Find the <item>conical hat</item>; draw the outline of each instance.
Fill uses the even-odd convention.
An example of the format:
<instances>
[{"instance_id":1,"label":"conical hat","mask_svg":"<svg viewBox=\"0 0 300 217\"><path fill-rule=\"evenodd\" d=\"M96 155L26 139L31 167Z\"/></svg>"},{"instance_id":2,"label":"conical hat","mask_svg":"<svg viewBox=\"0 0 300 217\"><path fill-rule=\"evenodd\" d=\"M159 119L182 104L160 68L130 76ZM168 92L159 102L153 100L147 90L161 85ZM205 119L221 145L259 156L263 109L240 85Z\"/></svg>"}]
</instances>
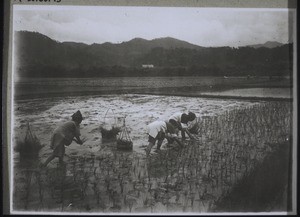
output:
<instances>
[{"instance_id":1,"label":"conical hat","mask_svg":"<svg viewBox=\"0 0 300 217\"><path fill-rule=\"evenodd\" d=\"M83 118L81 113L79 110L73 114L72 117L73 120L83 120Z\"/></svg>"}]
</instances>

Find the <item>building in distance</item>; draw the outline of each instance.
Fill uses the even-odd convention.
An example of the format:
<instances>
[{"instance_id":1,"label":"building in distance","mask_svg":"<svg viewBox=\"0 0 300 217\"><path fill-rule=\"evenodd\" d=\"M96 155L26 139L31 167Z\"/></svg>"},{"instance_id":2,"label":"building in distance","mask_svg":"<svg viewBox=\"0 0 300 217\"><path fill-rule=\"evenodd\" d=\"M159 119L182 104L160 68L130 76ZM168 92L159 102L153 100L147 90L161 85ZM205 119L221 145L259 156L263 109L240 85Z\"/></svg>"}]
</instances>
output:
<instances>
[{"instance_id":1,"label":"building in distance","mask_svg":"<svg viewBox=\"0 0 300 217\"><path fill-rule=\"evenodd\" d=\"M143 63L142 68L154 68L154 65L152 64L144 64Z\"/></svg>"}]
</instances>

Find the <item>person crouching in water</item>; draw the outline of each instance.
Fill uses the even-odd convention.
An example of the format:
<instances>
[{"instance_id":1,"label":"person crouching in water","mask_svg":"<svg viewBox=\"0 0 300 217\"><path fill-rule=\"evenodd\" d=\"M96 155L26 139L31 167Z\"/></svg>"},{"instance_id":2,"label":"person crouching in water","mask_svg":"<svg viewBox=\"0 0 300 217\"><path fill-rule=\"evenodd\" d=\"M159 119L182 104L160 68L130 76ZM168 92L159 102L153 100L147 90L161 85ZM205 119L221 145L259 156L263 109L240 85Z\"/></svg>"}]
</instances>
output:
<instances>
[{"instance_id":1,"label":"person crouching in water","mask_svg":"<svg viewBox=\"0 0 300 217\"><path fill-rule=\"evenodd\" d=\"M54 131L51 138L50 146L53 151L52 155L40 166L45 167L49 164L47 163L51 162L56 156L57 158L58 156L60 165L64 165L63 158L65 154L65 146L68 146L74 141L78 144L82 145L85 141L85 139L81 140L80 137L80 126L79 126L83 119L81 112L78 110L77 112L72 115L72 121L69 121L63 124L54 130Z\"/></svg>"},{"instance_id":2,"label":"person crouching in water","mask_svg":"<svg viewBox=\"0 0 300 217\"><path fill-rule=\"evenodd\" d=\"M148 134L149 136L148 141L149 143L146 149L146 156L149 156L151 149L155 144L157 140L157 150L160 150L160 148L164 139L166 138L169 140L174 140L181 145L183 144L178 140L176 138L177 131L176 128L177 126L165 121L160 120L156 120L148 125Z\"/></svg>"},{"instance_id":3,"label":"person crouching in water","mask_svg":"<svg viewBox=\"0 0 300 217\"><path fill-rule=\"evenodd\" d=\"M183 140L186 138L185 135L186 132L191 139L194 138L189 132L187 128L188 128L188 123L193 121L196 119L196 115L192 112L189 112L188 114L180 112L178 112L169 117L169 122L174 125L179 127L177 129L181 131L181 135Z\"/></svg>"}]
</instances>

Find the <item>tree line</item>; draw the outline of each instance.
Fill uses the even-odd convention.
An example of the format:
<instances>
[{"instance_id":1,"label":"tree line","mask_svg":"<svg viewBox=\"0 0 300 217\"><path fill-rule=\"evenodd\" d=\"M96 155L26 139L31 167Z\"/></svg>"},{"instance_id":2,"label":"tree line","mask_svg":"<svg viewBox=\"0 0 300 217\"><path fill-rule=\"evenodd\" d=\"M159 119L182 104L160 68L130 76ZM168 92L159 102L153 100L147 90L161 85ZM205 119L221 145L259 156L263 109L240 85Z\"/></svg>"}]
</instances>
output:
<instances>
[{"instance_id":1,"label":"tree line","mask_svg":"<svg viewBox=\"0 0 300 217\"><path fill-rule=\"evenodd\" d=\"M228 47L190 48L180 47L176 48L158 47L150 48L146 46L140 41L137 47L133 42L120 46L116 44L88 45L73 42L65 43L57 42L40 34L28 33L18 35L16 43L16 72L22 77L104 77L127 76L249 76L286 76L292 74L293 58L293 44L287 44L273 48L264 48L242 47L236 48ZM150 64L154 66L153 68L143 68L142 64Z\"/></svg>"}]
</instances>

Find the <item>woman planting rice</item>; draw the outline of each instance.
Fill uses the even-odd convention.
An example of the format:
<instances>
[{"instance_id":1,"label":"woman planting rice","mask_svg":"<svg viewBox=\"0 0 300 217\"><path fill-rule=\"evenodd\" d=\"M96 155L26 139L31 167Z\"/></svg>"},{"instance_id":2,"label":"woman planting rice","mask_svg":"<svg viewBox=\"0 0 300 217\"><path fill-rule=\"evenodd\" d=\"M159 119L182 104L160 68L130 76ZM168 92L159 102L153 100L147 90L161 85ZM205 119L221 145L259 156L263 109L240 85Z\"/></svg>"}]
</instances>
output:
<instances>
[{"instance_id":1,"label":"woman planting rice","mask_svg":"<svg viewBox=\"0 0 300 217\"><path fill-rule=\"evenodd\" d=\"M49 162L51 162L55 157L59 157L59 162L62 166L63 162L63 158L65 153L65 145L68 146L74 141L78 144L82 145L85 141L85 139L81 140L80 137L80 126L79 126L83 119L81 112L78 110L77 112L72 115L72 121L67 122L55 129L51 138L51 141L50 146L53 150L53 151L52 155L48 158L42 166L47 166Z\"/></svg>"},{"instance_id":2,"label":"woman planting rice","mask_svg":"<svg viewBox=\"0 0 300 217\"><path fill-rule=\"evenodd\" d=\"M190 138L194 138L193 137L189 132L187 128L188 127L188 123L194 121L196 119L196 115L192 112L190 112L187 114L179 112L178 112L169 117L169 122L174 125L177 126L178 130L182 131L181 132L182 139L185 139L185 132L187 133Z\"/></svg>"},{"instance_id":3,"label":"woman planting rice","mask_svg":"<svg viewBox=\"0 0 300 217\"><path fill-rule=\"evenodd\" d=\"M150 153L151 149L155 144L157 140L157 150L160 150L162 143L165 138L169 140L167 141L174 140L180 145L182 145L182 143L177 139L175 134L177 133L177 126L165 121L159 120L153 122L148 125L148 133L149 137L148 141L149 143L147 148L146 149L146 153L147 157Z\"/></svg>"}]
</instances>

